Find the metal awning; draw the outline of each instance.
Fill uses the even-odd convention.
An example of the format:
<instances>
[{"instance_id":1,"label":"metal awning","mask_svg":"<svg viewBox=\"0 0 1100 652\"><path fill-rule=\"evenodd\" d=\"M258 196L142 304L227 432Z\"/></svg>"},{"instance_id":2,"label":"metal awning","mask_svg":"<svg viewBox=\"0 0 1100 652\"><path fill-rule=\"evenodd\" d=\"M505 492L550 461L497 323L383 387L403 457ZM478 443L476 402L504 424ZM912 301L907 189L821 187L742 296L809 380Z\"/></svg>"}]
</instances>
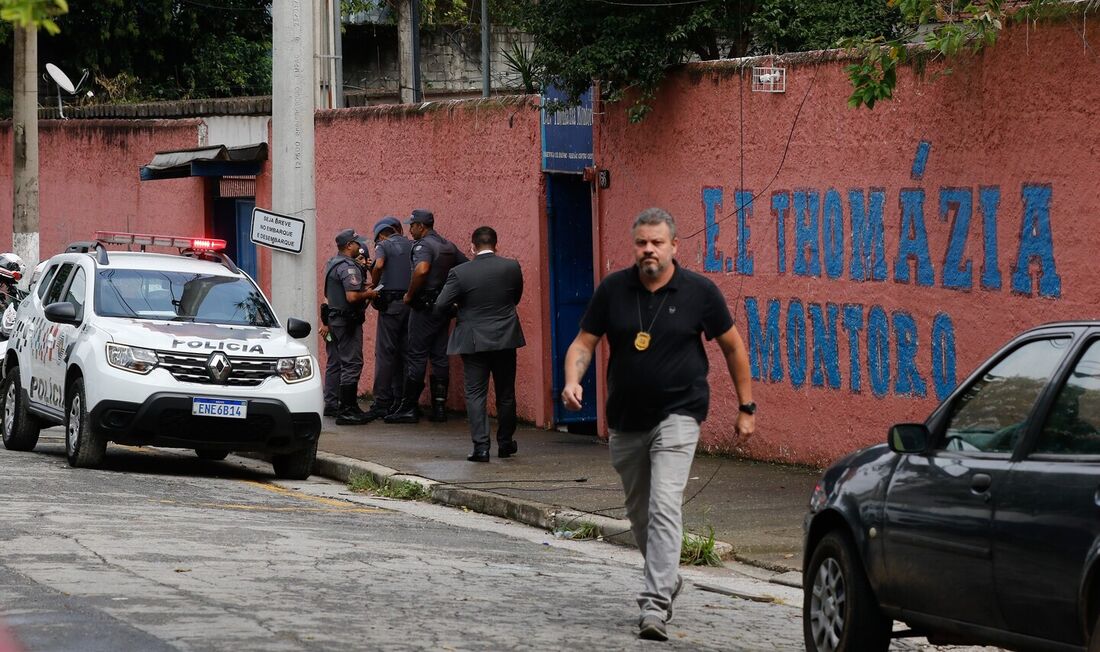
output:
<instances>
[{"instance_id":1,"label":"metal awning","mask_svg":"<svg viewBox=\"0 0 1100 652\"><path fill-rule=\"evenodd\" d=\"M140 170L141 181L194 177L213 177L258 175L268 157L268 146L265 142L249 145L230 147L219 145L183 150L157 152L152 161Z\"/></svg>"}]
</instances>

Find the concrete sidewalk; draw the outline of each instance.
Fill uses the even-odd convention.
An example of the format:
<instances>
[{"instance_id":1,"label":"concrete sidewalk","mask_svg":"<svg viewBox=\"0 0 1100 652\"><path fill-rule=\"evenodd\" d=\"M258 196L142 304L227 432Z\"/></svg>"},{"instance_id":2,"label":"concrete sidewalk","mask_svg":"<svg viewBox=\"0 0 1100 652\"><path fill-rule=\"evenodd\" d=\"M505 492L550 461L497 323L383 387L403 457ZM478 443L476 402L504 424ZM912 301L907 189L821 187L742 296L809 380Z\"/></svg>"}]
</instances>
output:
<instances>
[{"instance_id":1,"label":"concrete sidewalk","mask_svg":"<svg viewBox=\"0 0 1100 652\"><path fill-rule=\"evenodd\" d=\"M445 424L388 425L378 420L365 426L336 426L331 418L324 419L317 473L345 481L350 465L340 463L340 456L380 466L362 465L377 475L402 474L432 480L433 495L442 496L447 502L545 527L564 529L583 519L596 522L605 532L630 537L625 521L606 521L586 514L624 519L622 487L609 462L607 445L596 437L522 427L516 432L519 454L503 460L494 455L488 464L465 461L472 448L464 418L453 414ZM774 570L801 570L801 523L819 473L803 468L697 454L685 495L684 519L687 530L704 534L712 526L717 540L731 544L736 559Z\"/></svg>"}]
</instances>

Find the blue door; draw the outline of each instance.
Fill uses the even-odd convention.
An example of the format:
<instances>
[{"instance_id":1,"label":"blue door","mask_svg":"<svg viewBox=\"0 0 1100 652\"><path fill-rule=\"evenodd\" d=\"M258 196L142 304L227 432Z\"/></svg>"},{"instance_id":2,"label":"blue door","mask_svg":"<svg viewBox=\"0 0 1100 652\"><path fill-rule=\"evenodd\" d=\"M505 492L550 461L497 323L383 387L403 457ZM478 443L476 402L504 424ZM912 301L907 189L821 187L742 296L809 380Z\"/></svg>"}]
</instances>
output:
<instances>
[{"instance_id":1,"label":"blue door","mask_svg":"<svg viewBox=\"0 0 1100 652\"><path fill-rule=\"evenodd\" d=\"M235 206L236 230L236 248L234 260L238 267L256 280L257 270L257 256L256 247L250 240L252 214L255 204L255 198L238 198Z\"/></svg>"},{"instance_id":2,"label":"blue door","mask_svg":"<svg viewBox=\"0 0 1100 652\"><path fill-rule=\"evenodd\" d=\"M554 418L556 423L567 425L571 431L595 433L596 419L596 395L595 364L591 365L583 380L584 406L578 413L565 410L558 398L564 386L564 363L567 349L578 333L580 321L593 292L593 261L591 201L591 186L578 175L548 174L547 181L551 294L551 335L553 351Z\"/></svg>"}]
</instances>

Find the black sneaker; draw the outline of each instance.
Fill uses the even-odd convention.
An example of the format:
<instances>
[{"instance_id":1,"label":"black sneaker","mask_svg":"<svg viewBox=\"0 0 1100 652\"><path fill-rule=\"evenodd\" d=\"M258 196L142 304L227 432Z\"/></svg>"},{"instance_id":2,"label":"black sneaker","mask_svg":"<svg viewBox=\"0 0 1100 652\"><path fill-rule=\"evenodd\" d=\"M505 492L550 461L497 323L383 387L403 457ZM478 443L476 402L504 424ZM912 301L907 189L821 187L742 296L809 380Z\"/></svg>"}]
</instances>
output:
<instances>
[{"instance_id":1,"label":"black sneaker","mask_svg":"<svg viewBox=\"0 0 1100 652\"><path fill-rule=\"evenodd\" d=\"M667 641L668 637L665 622L655 615L644 615L639 622L639 638L647 640L662 641Z\"/></svg>"}]
</instances>

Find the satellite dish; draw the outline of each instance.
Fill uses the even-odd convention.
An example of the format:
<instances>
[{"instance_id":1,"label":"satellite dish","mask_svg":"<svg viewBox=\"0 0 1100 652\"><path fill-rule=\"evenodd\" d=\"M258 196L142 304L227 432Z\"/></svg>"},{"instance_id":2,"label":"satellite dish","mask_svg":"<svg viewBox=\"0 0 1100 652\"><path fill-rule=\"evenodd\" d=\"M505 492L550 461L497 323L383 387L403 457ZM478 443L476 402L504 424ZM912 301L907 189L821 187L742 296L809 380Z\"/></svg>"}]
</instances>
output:
<instances>
[{"instance_id":1,"label":"satellite dish","mask_svg":"<svg viewBox=\"0 0 1100 652\"><path fill-rule=\"evenodd\" d=\"M69 77L55 65L51 63L47 63L45 67L49 75L58 86L71 94L75 93L76 89Z\"/></svg>"}]
</instances>

